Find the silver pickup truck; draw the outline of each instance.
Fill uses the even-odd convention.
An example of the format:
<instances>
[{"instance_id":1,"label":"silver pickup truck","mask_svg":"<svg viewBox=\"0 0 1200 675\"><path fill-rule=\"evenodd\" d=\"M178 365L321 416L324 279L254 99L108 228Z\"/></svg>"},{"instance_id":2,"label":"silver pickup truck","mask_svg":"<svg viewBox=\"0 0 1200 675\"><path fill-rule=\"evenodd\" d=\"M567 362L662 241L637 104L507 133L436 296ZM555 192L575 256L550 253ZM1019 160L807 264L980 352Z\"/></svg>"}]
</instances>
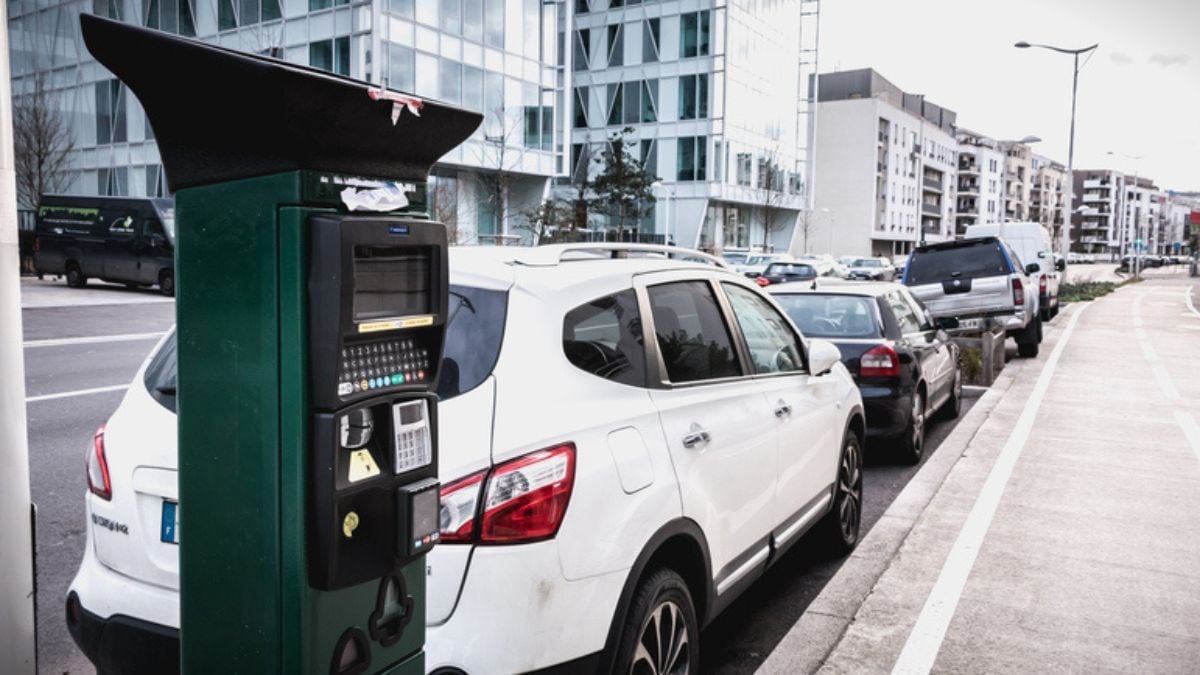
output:
<instances>
[{"instance_id":1,"label":"silver pickup truck","mask_svg":"<svg viewBox=\"0 0 1200 675\"><path fill-rule=\"evenodd\" d=\"M1001 238L990 236L922 246L914 250L906 268L903 281L937 319L954 318L958 323L949 332L967 333L984 330L991 321L1002 321L1008 336L1014 337L1018 345L1018 353L1023 357L1037 357L1042 336L1038 290L1027 276L1036 265L1024 266L1014 251Z\"/></svg>"}]
</instances>

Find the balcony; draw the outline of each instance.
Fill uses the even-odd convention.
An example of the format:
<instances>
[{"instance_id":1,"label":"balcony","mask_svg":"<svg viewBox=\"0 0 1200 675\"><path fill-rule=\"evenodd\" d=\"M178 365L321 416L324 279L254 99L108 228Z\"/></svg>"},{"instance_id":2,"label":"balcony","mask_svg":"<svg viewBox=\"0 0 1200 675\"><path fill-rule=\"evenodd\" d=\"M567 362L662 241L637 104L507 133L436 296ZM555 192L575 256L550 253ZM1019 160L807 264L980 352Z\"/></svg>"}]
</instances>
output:
<instances>
[{"instance_id":1,"label":"balcony","mask_svg":"<svg viewBox=\"0 0 1200 675\"><path fill-rule=\"evenodd\" d=\"M1087 193L1085 192L1082 198L1084 202L1099 202L1108 201L1108 197L1099 193Z\"/></svg>"},{"instance_id":2,"label":"balcony","mask_svg":"<svg viewBox=\"0 0 1200 675\"><path fill-rule=\"evenodd\" d=\"M1084 244L1097 245L1108 245L1108 240L1104 237L1085 237L1080 238L1080 242Z\"/></svg>"},{"instance_id":3,"label":"balcony","mask_svg":"<svg viewBox=\"0 0 1200 675\"><path fill-rule=\"evenodd\" d=\"M979 194L979 187L978 182L972 181L960 181L957 187L959 194Z\"/></svg>"},{"instance_id":4,"label":"balcony","mask_svg":"<svg viewBox=\"0 0 1200 675\"><path fill-rule=\"evenodd\" d=\"M926 189L940 193L943 191L942 181L938 178L924 177L923 184Z\"/></svg>"},{"instance_id":5,"label":"balcony","mask_svg":"<svg viewBox=\"0 0 1200 675\"><path fill-rule=\"evenodd\" d=\"M1084 181L1084 189L1106 188L1111 186L1111 181L1106 178L1104 179L1088 179Z\"/></svg>"},{"instance_id":6,"label":"balcony","mask_svg":"<svg viewBox=\"0 0 1200 675\"><path fill-rule=\"evenodd\" d=\"M921 208L922 213L929 216L939 217L939 219L942 215L940 206L936 204L922 203Z\"/></svg>"}]
</instances>

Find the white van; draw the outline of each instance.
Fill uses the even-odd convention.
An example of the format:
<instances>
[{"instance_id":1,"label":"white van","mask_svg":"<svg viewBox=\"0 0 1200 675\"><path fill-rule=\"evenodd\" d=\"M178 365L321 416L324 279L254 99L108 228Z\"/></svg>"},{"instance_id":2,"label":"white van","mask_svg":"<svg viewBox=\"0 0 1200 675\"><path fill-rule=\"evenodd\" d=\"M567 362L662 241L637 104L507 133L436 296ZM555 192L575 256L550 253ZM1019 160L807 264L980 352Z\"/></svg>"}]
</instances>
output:
<instances>
[{"instance_id":1,"label":"white van","mask_svg":"<svg viewBox=\"0 0 1200 675\"><path fill-rule=\"evenodd\" d=\"M1066 267L1065 262L1060 259L1056 262L1050 235L1040 223L1032 222L1008 222L1000 223L970 225L966 230L964 237L968 239L989 236L997 236L1004 240L1016 253L1020 258L1019 268L1034 263L1040 268L1038 274L1030 274L1030 279L1037 283L1039 299L1040 317L1043 321L1048 321L1058 313L1059 305L1058 299L1060 282Z\"/></svg>"}]
</instances>

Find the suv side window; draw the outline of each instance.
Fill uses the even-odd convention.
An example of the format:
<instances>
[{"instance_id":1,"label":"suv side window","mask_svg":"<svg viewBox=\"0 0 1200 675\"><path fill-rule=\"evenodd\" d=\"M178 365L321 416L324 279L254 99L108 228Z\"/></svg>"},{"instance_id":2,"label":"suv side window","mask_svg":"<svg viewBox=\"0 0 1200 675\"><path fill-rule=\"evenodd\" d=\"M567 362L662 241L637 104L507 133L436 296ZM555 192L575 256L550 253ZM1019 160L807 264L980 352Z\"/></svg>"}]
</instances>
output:
<instances>
[{"instance_id":1,"label":"suv side window","mask_svg":"<svg viewBox=\"0 0 1200 675\"><path fill-rule=\"evenodd\" d=\"M798 339L781 315L765 301L753 292L737 285L727 283L723 285L734 314L741 329L749 351L753 367L757 373L797 372L804 369Z\"/></svg>"},{"instance_id":2,"label":"suv side window","mask_svg":"<svg viewBox=\"0 0 1200 675\"><path fill-rule=\"evenodd\" d=\"M902 334L916 333L921 331L920 322L914 312L912 307L895 291L891 291L886 294L886 300L894 315L899 325Z\"/></svg>"},{"instance_id":3,"label":"suv side window","mask_svg":"<svg viewBox=\"0 0 1200 675\"><path fill-rule=\"evenodd\" d=\"M603 297L575 308L567 313L563 325L563 350L569 362L581 370L600 377L627 385L645 386L645 355L642 329L636 294L631 288L615 294Z\"/></svg>"},{"instance_id":4,"label":"suv side window","mask_svg":"<svg viewBox=\"0 0 1200 675\"><path fill-rule=\"evenodd\" d=\"M743 374L720 308L708 283L703 281L689 281L668 283L649 287L647 291L653 316L657 342L670 382L681 383L739 376Z\"/></svg>"}]
</instances>

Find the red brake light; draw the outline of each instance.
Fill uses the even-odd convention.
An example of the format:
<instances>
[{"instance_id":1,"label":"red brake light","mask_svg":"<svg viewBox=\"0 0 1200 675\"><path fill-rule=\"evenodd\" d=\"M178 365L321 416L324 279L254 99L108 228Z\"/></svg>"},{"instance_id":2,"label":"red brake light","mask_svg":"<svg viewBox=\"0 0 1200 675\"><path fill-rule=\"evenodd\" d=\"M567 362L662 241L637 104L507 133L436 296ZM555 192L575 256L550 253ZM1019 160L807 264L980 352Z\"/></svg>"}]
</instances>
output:
<instances>
[{"instance_id":1,"label":"red brake light","mask_svg":"<svg viewBox=\"0 0 1200 675\"><path fill-rule=\"evenodd\" d=\"M1039 294L1045 294L1047 290L1047 277L1044 275L1039 278Z\"/></svg>"},{"instance_id":2,"label":"red brake light","mask_svg":"<svg viewBox=\"0 0 1200 675\"><path fill-rule=\"evenodd\" d=\"M440 492L440 543L458 543L470 541L473 535L480 498L481 487L487 472L480 472L443 486Z\"/></svg>"},{"instance_id":3,"label":"red brake light","mask_svg":"<svg viewBox=\"0 0 1200 675\"><path fill-rule=\"evenodd\" d=\"M900 373L900 367L898 355L892 347L886 344L874 347L863 354L860 358L860 364L859 373L860 377L898 377Z\"/></svg>"},{"instance_id":4,"label":"red brake light","mask_svg":"<svg viewBox=\"0 0 1200 675\"><path fill-rule=\"evenodd\" d=\"M1023 306L1024 302L1024 298L1023 285L1019 278L1013 278L1012 283L1013 301L1016 306Z\"/></svg>"},{"instance_id":5,"label":"red brake light","mask_svg":"<svg viewBox=\"0 0 1200 675\"><path fill-rule=\"evenodd\" d=\"M768 286L771 283L770 280L763 276L759 276L755 278L755 283L762 287Z\"/></svg>"},{"instance_id":6,"label":"red brake light","mask_svg":"<svg viewBox=\"0 0 1200 675\"><path fill-rule=\"evenodd\" d=\"M87 452L86 471L89 490L94 494L104 500L110 501L112 496L112 489L109 470L106 462L104 437L106 428L103 424L94 435L91 449Z\"/></svg>"},{"instance_id":7,"label":"red brake light","mask_svg":"<svg viewBox=\"0 0 1200 675\"><path fill-rule=\"evenodd\" d=\"M480 542L498 544L524 543L551 538L556 534L565 514L573 486L575 451L575 444L568 443L528 454L495 467L488 478L480 533Z\"/></svg>"}]
</instances>

